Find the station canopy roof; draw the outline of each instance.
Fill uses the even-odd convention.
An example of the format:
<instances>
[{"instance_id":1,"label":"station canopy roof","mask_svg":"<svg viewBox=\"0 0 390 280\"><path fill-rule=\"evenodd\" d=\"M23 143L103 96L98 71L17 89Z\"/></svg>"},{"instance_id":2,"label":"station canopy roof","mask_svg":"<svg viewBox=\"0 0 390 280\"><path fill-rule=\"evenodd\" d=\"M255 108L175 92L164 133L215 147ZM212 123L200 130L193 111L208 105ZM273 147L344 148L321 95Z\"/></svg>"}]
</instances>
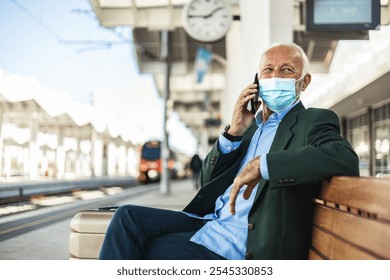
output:
<instances>
[{"instance_id":1,"label":"station canopy roof","mask_svg":"<svg viewBox=\"0 0 390 280\"><path fill-rule=\"evenodd\" d=\"M20 128L20 130L31 129L33 119L39 125L39 130L45 133L51 133L58 134L60 131L64 137L79 137L82 139L91 139L91 131L94 130L99 134L103 134L114 139L119 138L126 142L130 140L128 133L126 133L126 127L123 126L123 132L115 126L112 126L105 115L95 110L91 105L74 102L70 95L66 92L54 91L43 88L37 79L33 77L14 74L5 72L0 69L0 106L3 112L2 123L11 124ZM8 135L17 143L22 143L31 139L24 139L25 133L21 132L19 139L17 134L3 131L2 136Z\"/></svg>"}]
</instances>

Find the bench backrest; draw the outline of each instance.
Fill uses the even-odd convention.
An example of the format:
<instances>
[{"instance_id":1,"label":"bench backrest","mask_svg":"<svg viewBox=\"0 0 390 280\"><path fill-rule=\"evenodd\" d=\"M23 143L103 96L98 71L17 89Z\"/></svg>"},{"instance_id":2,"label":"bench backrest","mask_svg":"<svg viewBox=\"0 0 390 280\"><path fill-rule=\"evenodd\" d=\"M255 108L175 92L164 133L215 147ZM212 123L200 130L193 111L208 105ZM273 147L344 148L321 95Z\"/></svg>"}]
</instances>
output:
<instances>
[{"instance_id":1,"label":"bench backrest","mask_svg":"<svg viewBox=\"0 0 390 280\"><path fill-rule=\"evenodd\" d=\"M335 177L328 181L324 182L319 197L314 201L315 207L313 222L313 231L311 248L309 252L309 259L343 259L347 260L364 259L390 259L390 180L371 177L344 177Z\"/></svg>"}]
</instances>

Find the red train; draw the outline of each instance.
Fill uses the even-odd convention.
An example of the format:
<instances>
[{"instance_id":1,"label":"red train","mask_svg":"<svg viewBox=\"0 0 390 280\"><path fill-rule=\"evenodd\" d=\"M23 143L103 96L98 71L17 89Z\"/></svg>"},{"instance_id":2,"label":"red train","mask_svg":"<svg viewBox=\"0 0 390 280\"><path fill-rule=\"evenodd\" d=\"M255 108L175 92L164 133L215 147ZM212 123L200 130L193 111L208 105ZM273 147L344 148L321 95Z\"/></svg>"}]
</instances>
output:
<instances>
[{"instance_id":1,"label":"red train","mask_svg":"<svg viewBox=\"0 0 390 280\"><path fill-rule=\"evenodd\" d=\"M153 182L155 181L159 181L161 177L162 168L161 149L161 141L156 140L152 141L148 141L144 143L141 147L140 153L139 174L138 178L140 182L145 183ZM175 160L171 151L170 156L168 163L168 167L170 171L172 177L175 177Z\"/></svg>"}]
</instances>

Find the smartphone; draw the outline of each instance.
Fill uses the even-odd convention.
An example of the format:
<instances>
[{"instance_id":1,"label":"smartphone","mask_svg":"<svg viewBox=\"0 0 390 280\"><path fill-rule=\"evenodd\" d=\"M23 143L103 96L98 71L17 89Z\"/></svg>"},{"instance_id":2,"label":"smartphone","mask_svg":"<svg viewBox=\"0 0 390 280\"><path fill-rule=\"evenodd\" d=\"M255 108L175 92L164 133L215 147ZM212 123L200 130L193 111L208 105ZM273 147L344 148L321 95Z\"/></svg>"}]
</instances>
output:
<instances>
[{"instance_id":1,"label":"smartphone","mask_svg":"<svg viewBox=\"0 0 390 280\"><path fill-rule=\"evenodd\" d=\"M257 90L255 98L251 99L250 101L251 107L250 109L253 114L255 114L257 110L256 106L255 105L259 98L259 86L258 75L256 72L255 76L254 81L253 83L257 85Z\"/></svg>"}]
</instances>

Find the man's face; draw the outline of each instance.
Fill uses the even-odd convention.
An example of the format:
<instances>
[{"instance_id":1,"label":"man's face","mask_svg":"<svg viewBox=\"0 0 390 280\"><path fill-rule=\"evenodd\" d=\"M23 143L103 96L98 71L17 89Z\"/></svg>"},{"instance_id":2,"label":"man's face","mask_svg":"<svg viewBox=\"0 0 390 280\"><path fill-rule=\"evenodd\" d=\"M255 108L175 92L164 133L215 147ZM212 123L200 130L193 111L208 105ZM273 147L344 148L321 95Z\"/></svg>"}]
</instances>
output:
<instances>
[{"instance_id":1,"label":"man's face","mask_svg":"<svg viewBox=\"0 0 390 280\"><path fill-rule=\"evenodd\" d=\"M286 46L277 46L268 50L265 54L260 64L259 73L260 79L277 78L290 78L298 80L302 77L303 71L303 61L299 53L293 48ZM297 82L296 87L296 94L305 89L310 82L310 80L304 79Z\"/></svg>"},{"instance_id":2,"label":"man's face","mask_svg":"<svg viewBox=\"0 0 390 280\"><path fill-rule=\"evenodd\" d=\"M259 69L260 79L275 78L273 77L284 78L290 78L297 79L301 78L303 65L303 62L298 52L292 48L287 46L277 46L272 48L267 51L261 64Z\"/></svg>"}]
</instances>

